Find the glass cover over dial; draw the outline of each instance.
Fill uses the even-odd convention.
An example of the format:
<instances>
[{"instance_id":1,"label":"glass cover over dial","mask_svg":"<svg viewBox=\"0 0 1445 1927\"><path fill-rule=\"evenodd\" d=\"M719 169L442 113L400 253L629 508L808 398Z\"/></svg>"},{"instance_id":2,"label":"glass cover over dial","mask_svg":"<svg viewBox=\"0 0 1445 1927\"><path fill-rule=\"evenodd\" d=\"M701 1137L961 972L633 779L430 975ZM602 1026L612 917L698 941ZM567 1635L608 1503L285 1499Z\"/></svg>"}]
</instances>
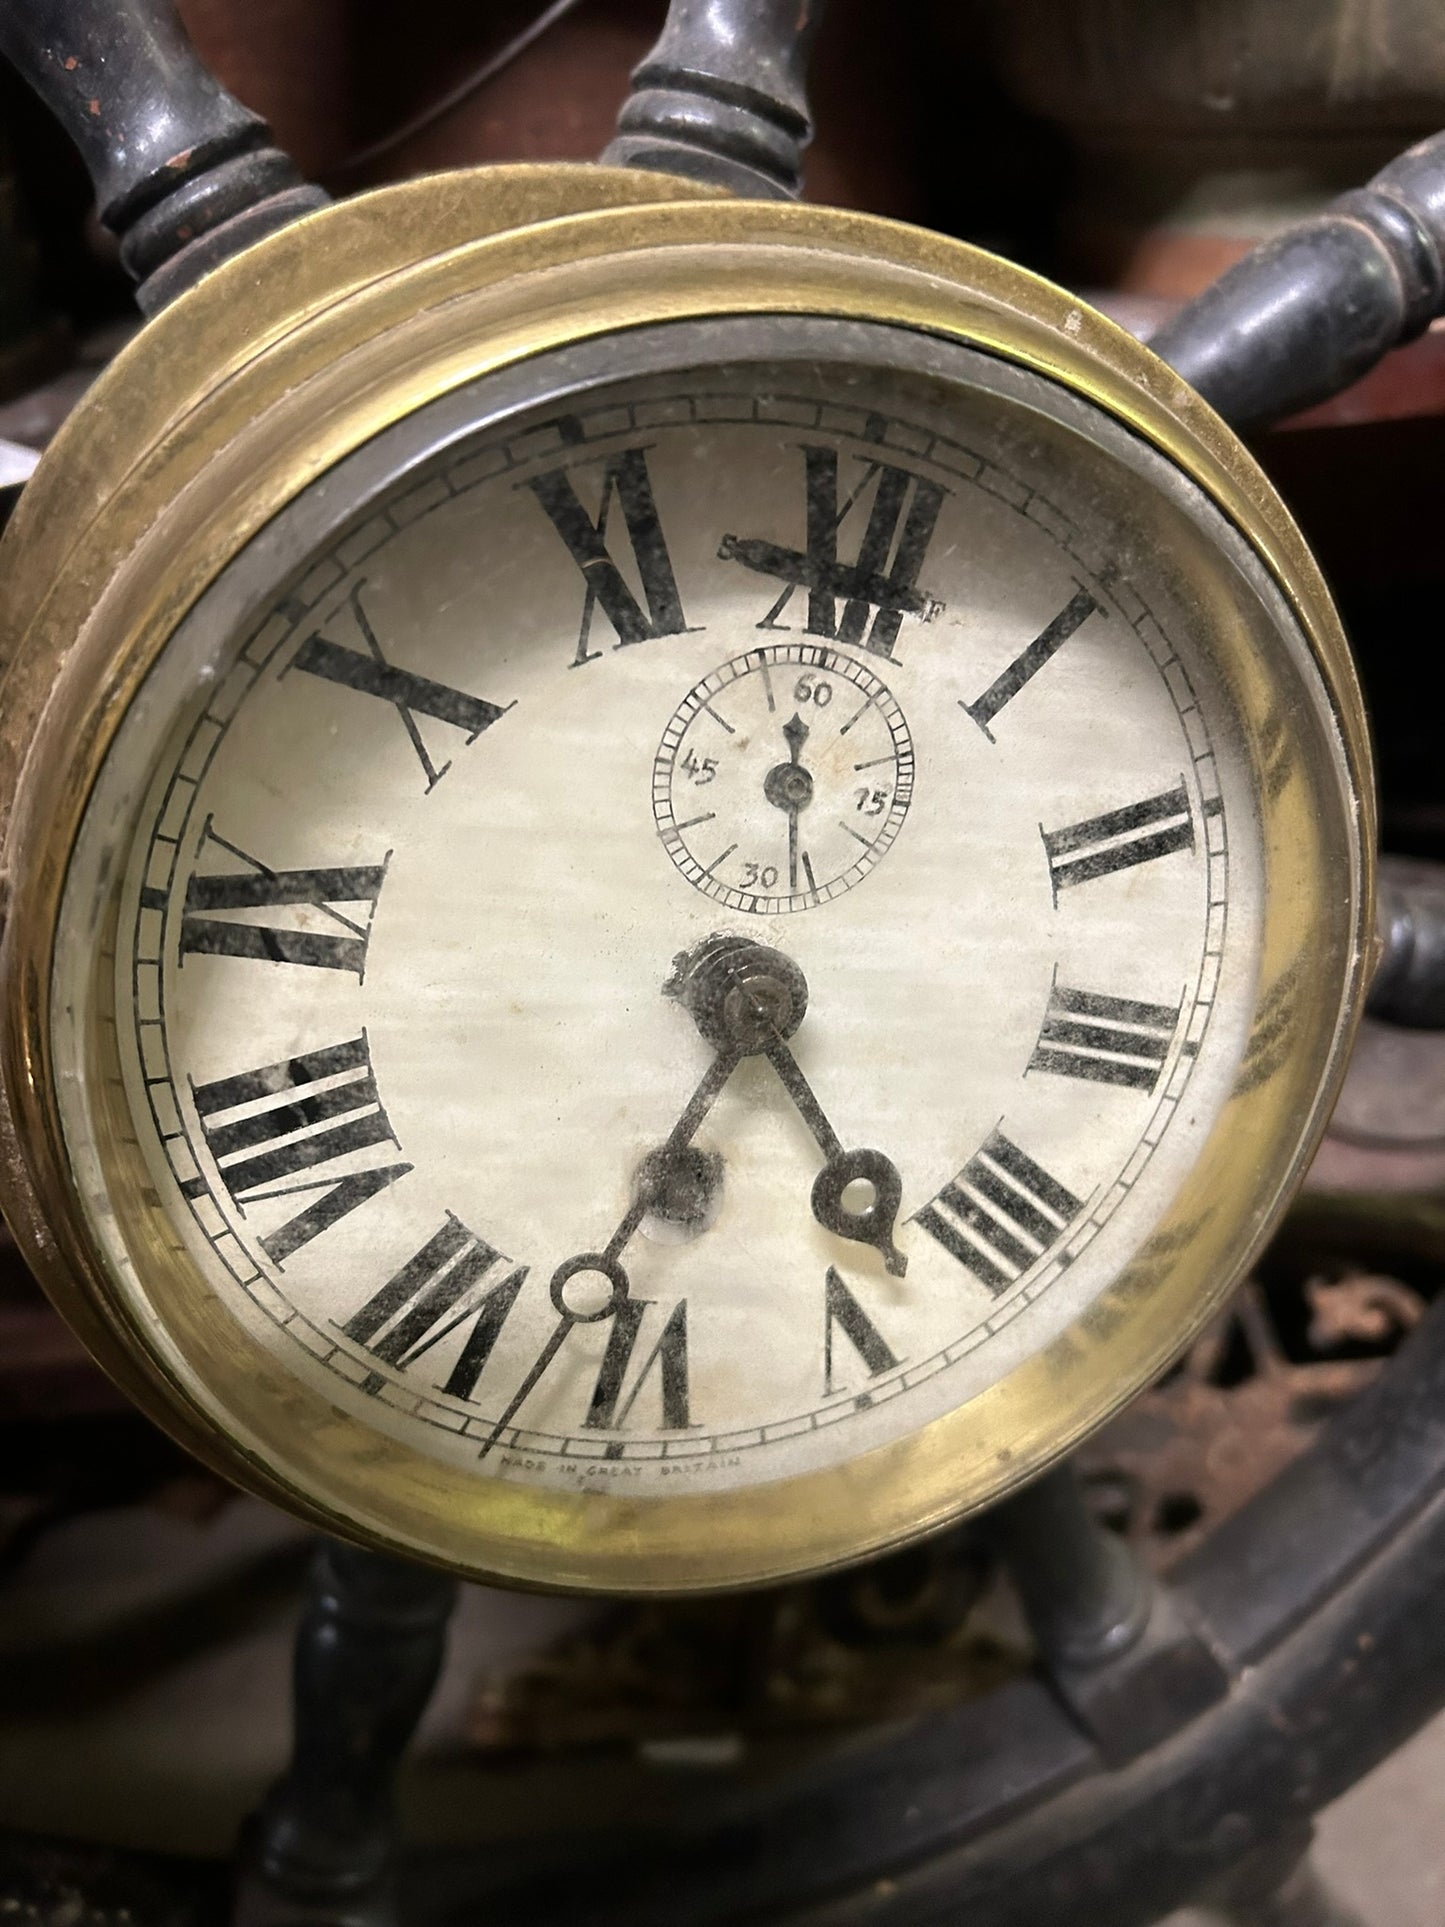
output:
<instances>
[{"instance_id":1,"label":"glass cover over dial","mask_svg":"<svg viewBox=\"0 0 1445 1927\"><path fill-rule=\"evenodd\" d=\"M212 1309L354 1420L483 1482L631 1495L736 1490L839 1464L920 1431L1053 1343L1127 1267L1197 1158L1234 1084L1257 996L1262 852L1256 792L1210 616L1130 507L1162 459L1091 431L1085 405L978 356L974 385L853 362L738 360L612 378L416 446L296 562L243 556L250 587L196 609L113 747L75 862L81 881L119 863L111 1001L123 1104L158 1198ZM87 1003L79 945L58 966L66 1009ZM123 1240L95 1185L92 1215L124 1271Z\"/></svg>"}]
</instances>

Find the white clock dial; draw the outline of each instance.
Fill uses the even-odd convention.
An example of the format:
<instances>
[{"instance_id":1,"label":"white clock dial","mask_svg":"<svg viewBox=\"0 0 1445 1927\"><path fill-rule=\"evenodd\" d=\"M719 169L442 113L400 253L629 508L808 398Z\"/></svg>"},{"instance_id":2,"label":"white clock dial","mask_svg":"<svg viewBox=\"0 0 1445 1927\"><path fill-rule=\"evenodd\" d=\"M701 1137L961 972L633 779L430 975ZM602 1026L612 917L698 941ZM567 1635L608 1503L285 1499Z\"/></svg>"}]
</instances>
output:
<instances>
[{"instance_id":1,"label":"white clock dial","mask_svg":"<svg viewBox=\"0 0 1445 1927\"><path fill-rule=\"evenodd\" d=\"M176 726L139 814L115 946L124 1091L164 1206L224 1313L352 1416L480 1479L657 1494L748 1486L836 1464L921 1429L1047 1347L1117 1279L1193 1165L1234 1081L1256 992L1260 851L1251 785L1198 613L1096 485L1071 483L1064 428L903 377L746 365L625 381L464 442L416 468L258 609L205 700Z\"/></svg>"}]
</instances>

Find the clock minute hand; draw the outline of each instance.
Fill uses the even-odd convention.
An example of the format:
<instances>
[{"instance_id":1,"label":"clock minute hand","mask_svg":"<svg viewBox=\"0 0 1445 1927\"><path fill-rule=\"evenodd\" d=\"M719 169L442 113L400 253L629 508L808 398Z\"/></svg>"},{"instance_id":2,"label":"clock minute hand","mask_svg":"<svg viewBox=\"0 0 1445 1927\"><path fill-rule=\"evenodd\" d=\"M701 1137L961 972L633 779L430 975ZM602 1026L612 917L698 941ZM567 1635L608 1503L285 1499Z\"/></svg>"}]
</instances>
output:
<instances>
[{"instance_id":1,"label":"clock minute hand","mask_svg":"<svg viewBox=\"0 0 1445 1927\"><path fill-rule=\"evenodd\" d=\"M478 1456L487 1457L560 1351L574 1326L613 1317L630 1295L630 1279L620 1257L664 1182L669 1162L689 1144L744 1053L741 1048L725 1043L719 1049L667 1138L645 1163L629 1206L603 1250L580 1253L558 1265L549 1286L558 1321L516 1392L485 1438ZM580 1274L591 1274L594 1280L606 1279L607 1300L593 1307L569 1302L566 1286Z\"/></svg>"}]
</instances>

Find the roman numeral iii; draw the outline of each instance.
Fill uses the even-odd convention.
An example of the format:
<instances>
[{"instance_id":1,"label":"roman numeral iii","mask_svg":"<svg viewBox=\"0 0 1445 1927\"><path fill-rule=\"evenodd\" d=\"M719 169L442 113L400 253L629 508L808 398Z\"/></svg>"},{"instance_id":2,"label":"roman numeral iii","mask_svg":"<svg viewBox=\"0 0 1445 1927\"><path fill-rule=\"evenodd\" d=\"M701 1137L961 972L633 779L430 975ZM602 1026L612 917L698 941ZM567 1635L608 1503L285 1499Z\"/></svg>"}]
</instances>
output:
<instances>
[{"instance_id":1,"label":"roman numeral iii","mask_svg":"<svg viewBox=\"0 0 1445 1927\"><path fill-rule=\"evenodd\" d=\"M685 631L687 627L675 575L656 506L644 448L634 448L606 458L600 504L595 520L584 507L569 470L559 467L528 482L581 573L586 589L574 667L598 658L602 651L589 648L594 614L599 605L616 634L618 647ZM614 502L620 509L624 533L647 605L645 611L621 571L613 547L618 532L609 530Z\"/></svg>"},{"instance_id":2,"label":"roman numeral iii","mask_svg":"<svg viewBox=\"0 0 1445 1927\"><path fill-rule=\"evenodd\" d=\"M346 971L362 976L372 920L386 872L386 859L376 865L300 870L276 870L218 833L207 818L200 861L224 852L245 868L190 876L186 889L179 944L181 959L192 954L222 955ZM248 911L297 911L286 923L242 921ZM141 892L145 907L165 909L165 892L147 889Z\"/></svg>"},{"instance_id":3,"label":"roman numeral iii","mask_svg":"<svg viewBox=\"0 0 1445 1927\"><path fill-rule=\"evenodd\" d=\"M873 459L863 459L863 475L850 495L840 502L838 455L836 448L805 444L806 548L799 552L766 540L725 535L719 549L720 557L781 581L785 588L757 627L774 628L798 587L808 589L807 632L848 644L863 643L873 653L892 659L904 614L928 621L940 612L944 604L918 590L917 583L947 490L908 470ZM842 524L869 493L872 500L853 563L840 560L839 537Z\"/></svg>"},{"instance_id":4,"label":"roman numeral iii","mask_svg":"<svg viewBox=\"0 0 1445 1927\"><path fill-rule=\"evenodd\" d=\"M914 1220L996 1297L1001 1296L1055 1244L1083 1208L1083 1203L1004 1135L996 1130L976 1155L932 1201L915 1214Z\"/></svg>"},{"instance_id":5,"label":"roman numeral iii","mask_svg":"<svg viewBox=\"0 0 1445 1927\"><path fill-rule=\"evenodd\" d=\"M1181 1005L1165 1006L1054 986L1037 1046L1026 1069L1152 1092L1159 1080L1177 1026Z\"/></svg>"},{"instance_id":6,"label":"roman numeral iii","mask_svg":"<svg viewBox=\"0 0 1445 1927\"><path fill-rule=\"evenodd\" d=\"M406 1162L356 1168L350 1159L384 1142L400 1148L380 1102L364 1036L193 1088L193 1098L207 1145L234 1203L245 1211L268 1201L319 1192L308 1205L259 1239L260 1246L277 1265L412 1169ZM199 1176L182 1186L187 1196L200 1197L208 1187ZM344 1165L341 1170L325 1171L326 1165Z\"/></svg>"},{"instance_id":7,"label":"roman numeral iii","mask_svg":"<svg viewBox=\"0 0 1445 1927\"><path fill-rule=\"evenodd\" d=\"M1195 846L1194 830L1189 796L1182 782L1177 787L1146 799L1056 831L1040 829L1047 855L1055 902L1061 890Z\"/></svg>"},{"instance_id":8,"label":"roman numeral iii","mask_svg":"<svg viewBox=\"0 0 1445 1927\"><path fill-rule=\"evenodd\" d=\"M366 583L357 583L351 591L347 602L364 646L364 652L334 642L315 632L303 642L285 673L295 669L390 704L395 709L425 775L427 791L433 789L450 767L450 761L435 765L416 718L426 716L462 730L469 745L513 706L488 701L392 665L387 661L360 598Z\"/></svg>"},{"instance_id":9,"label":"roman numeral iii","mask_svg":"<svg viewBox=\"0 0 1445 1927\"><path fill-rule=\"evenodd\" d=\"M489 1279L488 1274L507 1265L501 1254L450 1213L440 1230L341 1327L347 1336L370 1351L382 1363L400 1369L408 1368L464 1325L471 1327L441 1389L447 1396L470 1399L527 1275L525 1266ZM365 1389L377 1388L383 1381L377 1377Z\"/></svg>"}]
</instances>

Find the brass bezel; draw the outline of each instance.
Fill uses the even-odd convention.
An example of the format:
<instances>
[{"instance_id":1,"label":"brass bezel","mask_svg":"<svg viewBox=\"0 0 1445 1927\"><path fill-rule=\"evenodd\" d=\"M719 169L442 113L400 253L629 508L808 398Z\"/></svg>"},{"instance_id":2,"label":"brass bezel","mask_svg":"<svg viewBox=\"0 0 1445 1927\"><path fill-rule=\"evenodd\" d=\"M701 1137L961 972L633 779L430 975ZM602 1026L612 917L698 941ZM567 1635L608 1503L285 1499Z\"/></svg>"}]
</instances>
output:
<instances>
[{"instance_id":1,"label":"brass bezel","mask_svg":"<svg viewBox=\"0 0 1445 1927\"><path fill-rule=\"evenodd\" d=\"M8 916L0 951L0 1203L58 1308L125 1390L201 1458L334 1533L484 1577L557 1588L678 1591L750 1584L830 1566L931 1529L1018 1484L1068 1449L1159 1370L1198 1329L1251 1259L1304 1170L1333 1102L1358 1013L1372 933L1374 814L1367 727L1346 644L1317 567L1253 459L1193 393L1133 339L1057 288L962 244L868 217L798 206L720 201L684 184L598 168L511 168L413 182L315 213L228 263L145 328L96 386L40 466L0 551L8 598L0 622L0 791ZM466 382L546 350L673 318L780 313L878 320L966 343L1045 375L1113 416L1168 457L1238 528L1289 603L1319 670L1347 779L1319 769L1261 800L1269 846L1290 856L1289 884L1269 909L1252 1054L1194 1175L1138 1260L1064 1337L979 1397L908 1439L836 1469L736 1492L628 1501L605 1493L563 1494L479 1480L393 1446L281 1370L241 1355L222 1330L189 1334L210 1352L205 1383L119 1302L69 1173L51 1065L52 952L70 853L97 771L143 677L190 606L279 506L381 429ZM1270 726L1271 677L1238 638L1238 677L1258 742ZM271 1436L244 1440L227 1432L227 1373L233 1411L265 1405Z\"/></svg>"}]
</instances>

